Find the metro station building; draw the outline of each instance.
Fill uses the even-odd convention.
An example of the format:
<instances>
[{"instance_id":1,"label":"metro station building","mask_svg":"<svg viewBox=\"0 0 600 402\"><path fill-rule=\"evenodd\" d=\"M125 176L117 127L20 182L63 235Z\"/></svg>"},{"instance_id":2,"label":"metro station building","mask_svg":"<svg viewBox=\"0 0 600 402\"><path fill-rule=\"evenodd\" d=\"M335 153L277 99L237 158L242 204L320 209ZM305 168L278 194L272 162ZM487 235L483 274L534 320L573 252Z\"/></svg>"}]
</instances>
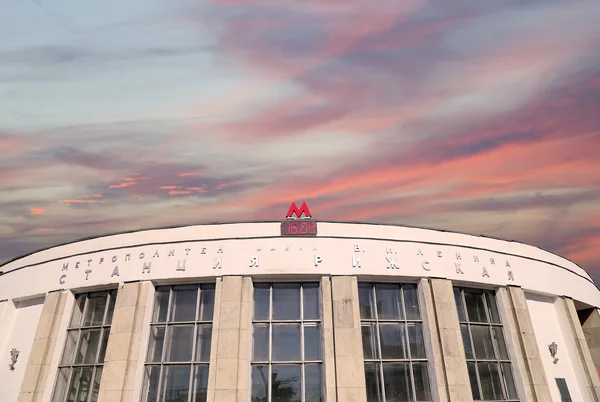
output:
<instances>
[{"instance_id":1,"label":"metro station building","mask_svg":"<svg viewBox=\"0 0 600 402\"><path fill-rule=\"evenodd\" d=\"M224 402L526 401L531 402L600 401L600 292L589 275L576 264L560 256L526 244L451 232L381 224L329 222L298 218L281 221L210 224L130 232L87 239L35 252L0 266L0 402L130 401L151 402L211 401Z\"/></svg>"}]
</instances>

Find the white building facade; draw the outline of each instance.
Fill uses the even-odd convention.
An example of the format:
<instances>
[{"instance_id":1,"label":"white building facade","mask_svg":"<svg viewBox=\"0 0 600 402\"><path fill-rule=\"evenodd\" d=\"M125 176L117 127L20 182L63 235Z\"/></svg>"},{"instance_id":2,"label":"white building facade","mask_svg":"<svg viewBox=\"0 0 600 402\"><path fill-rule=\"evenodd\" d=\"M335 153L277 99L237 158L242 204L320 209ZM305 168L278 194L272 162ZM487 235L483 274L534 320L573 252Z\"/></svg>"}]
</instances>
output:
<instances>
[{"instance_id":1,"label":"white building facade","mask_svg":"<svg viewBox=\"0 0 600 402\"><path fill-rule=\"evenodd\" d=\"M526 244L464 234L401 226L302 220L288 228L289 221L211 224L132 232L89 239L43 250L11 261L0 268L0 402L100 401L181 402L185 401L248 402L511 401L600 401L600 291L585 271L565 258Z\"/></svg>"}]
</instances>

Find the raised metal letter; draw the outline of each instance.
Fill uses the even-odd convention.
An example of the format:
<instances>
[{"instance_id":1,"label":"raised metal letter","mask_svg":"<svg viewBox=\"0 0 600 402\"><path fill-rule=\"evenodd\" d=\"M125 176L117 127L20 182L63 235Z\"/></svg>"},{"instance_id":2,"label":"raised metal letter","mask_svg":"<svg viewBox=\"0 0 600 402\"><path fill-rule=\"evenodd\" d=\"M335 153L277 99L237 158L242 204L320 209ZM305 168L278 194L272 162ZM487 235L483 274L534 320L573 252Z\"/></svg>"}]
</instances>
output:
<instances>
[{"instance_id":1,"label":"raised metal letter","mask_svg":"<svg viewBox=\"0 0 600 402\"><path fill-rule=\"evenodd\" d=\"M354 251L356 252L360 252L360 248L358 244L354 244Z\"/></svg>"},{"instance_id":2,"label":"raised metal letter","mask_svg":"<svg viewBox=\"0 0 600 402\"><path fill-rule=\"evenodd\" d=\"M513 281L514 281L514 278L513 271L509 270L508 273L508 280Z\"/></svg>"},{"instance_id":3,"label":"raised metal letter","mask_svg":"<svg viewBox=\"0 0 600 402\"><path fill-rule=\"evenodd\" d=\"M64 274L59 278L59 284L65 284L65 280L67 276L68 275Z\"/></svg>"},{"instance_id":4,"label":"raised metal letter","mask_svg":"<svg viewBox=\"0 0 600 402\"><path fill-rule=\"evenodd\" d=\"M222 257L215 257L213 265L213 269L221 269L222 267Z\"/></svg>"},{"instance_id":5,"label":"raised metal letter","mask_svg":"<svg viewBox=\"0 0 600 402\"><path fill-rule=\"evenodd\" d=\"M482 277L486 276L489 277L489 274L486 268L487 267L483 267L482 272Z\"/></svg>"},{"instance_id":6,"label":"raised metal letter","mask_svg":"<svg viewBox=\"0 0 600 402\"><path fill-rule=\"evenodd\" d=\"M88 280L89 276L89 274L93 271L91 270L87 270L85 271L86 277L86 281Z\"/></svg>"},{"instance_id":7,"label":"raised metal letter","mask_svg":"<svg viewBox=\"0 0 600 402\"><path fill-rule=\"evenodd\" d=\"M465 273L462 271L461 264L459 263L455 263L456 273L463 274Z\"/></svg>"},{"instance_id":8,"label":"raised metal letter","mask_svg":"<svg viewBox=\"0 0 600 402\"><path fill-rule=\"evenodd\" d=\"M315 255L315 266L317 266L323 261L322 256L318 255Z\"/></svg>"},{"instance_id":9,"label":"raised metal letter","mask_svg":"<svg viewBox=\"0 0 600 402\"><path fill-rule=\"evenodd\" d=\"M360 256L353 256L352 259L352 266L353 268L358 267L360 268L361 267L361 263Z\"/></svg>"},{"instance_id":10,"label":"raised metal letter","mask_svg":"<svg viewBox=\"0 0 600 402\"><path fill-rule=\"evenodd\" d=\"M429 261L423 261L422 264L422 268L427 271L429 271L432 269L430 268L429 267L429 263L430 265Z\"/></svg>"},{"instance_id":11,"label":"raised metal letter","mask_svg":"<svg viewBox=\"0 0 600 402\"><path fill-rule=\"evenodd\" d=\"M399 268L396 257L386 257L387 263L387 269L399 269Z\"/></svg>"},{"instance_id":12,"label":"raised metal letter","mask_svg":"<svg viewBox=\"0 0 600 402\"><path fill-rule=\"evenodd\" d=\"M185 268L186 261L187 260L183 259L183 264L180 259L179 261L178 259L177 266L176 270L179 271L185 271L186 267Z\"/></svg>"},{"instance_id":13,"label":"raised metal letter","mask_svg":"<svg viewBox=\"0 0 600 402\"><path fill-rule=\"evenodd\" d=\"M249 267L258 267L259 265L259 257L257 256L253 256L249 265Z\"/></svg>"},{"instance_id":14,"label":"raised metal letter","mask_svg":"<svg viewBox=\"0 0 600 402\"><path fill-rule=\"evenodd\" d=\"M111 275L111 278L115 276L120 276L119 270L118 267L119 266L115 266Z\"/></svg>"},{"instance_id":15,"label":"raised metal letter","mask_svg":"<svg viewBox=\"0 0 600 402\"><path fill-rule=\"evenodd\" d=\"M68 267L69 263L63 263L62 271L68 270Z\"/></svg>"},{"instance_id":16,"label":"raised metal letter","mask_svg":"<svg viewBox=\"0 0 600 402\"><path fill-rule=\"evenodd\" d=\"M151 266L152 262L147 262L149 263L143 263L143 267L142 274L146 273L144 272L150 273L151 271Z\"/></svg>"}]
</instances>

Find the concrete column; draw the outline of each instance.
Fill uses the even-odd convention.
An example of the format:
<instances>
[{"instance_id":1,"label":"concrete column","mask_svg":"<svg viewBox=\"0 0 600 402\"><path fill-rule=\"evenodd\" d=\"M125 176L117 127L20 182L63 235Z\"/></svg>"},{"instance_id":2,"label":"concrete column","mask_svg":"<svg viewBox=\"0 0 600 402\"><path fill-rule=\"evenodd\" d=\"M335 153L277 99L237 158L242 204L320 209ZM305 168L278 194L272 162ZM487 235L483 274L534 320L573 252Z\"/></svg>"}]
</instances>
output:
<instances>
[{"instance_id":1,"label":"concrete column","mask_svg":"<svg viewBox=\"0 0 600 402\"><path fill-rule=\"evenodd\" d=\"M592 308L579 313L580 322L583 322L582 327L583 331L596 371L600 373L600 311L596 308Z\"/></svg>"},{"instance_id":2,"label":"concrete column","mask_svg":"<svg viewBox=\"0 0 600 402\"><path fill-rule=\"evenodd\" d=\"M431 278L429 283L431 288L431 301L425 299L426 306L430 304L434 307L431 312L433 319L428 316L428 320L433 320L430 324L431 328L437 328L437 333L432 330L432 343L435 358L436 354L441 357L439 361L434 361L435 371L437 377L440 400L455 401L472 401L472 393L467 368L463 343L458 319L458 315L451 281L444 279ZM434 344L439 341L439 346ZM424 292L427 298L427 292Z\"/></svg>"},{"instance_id":3,"label":"concrete column","mask_svg":"<svg viewBox=\"0 0 600 402\"><path fill-rule=\"evenodd\" d=\"M213 329L210 367L208 391L208 400L218 402L244 402L248 400L249 370L249 351L250 321L252 293L252 281L250 277L244 278L237 276L227 276L217 280L216 293L216 313L213 320Z\"/></svg>"},{"instance_id":4,"label":"concrete column","mask_svg":"<svg viewBox=\"0 0 600 402\"><path fill-rule=\"evenodd\" d=\"M581 325L579 319L573 300L571 298L561 297L562 301L570 326L571 332L577 351L577 356L573 356L573 364L578 364L582 368L584 373L587 392L592 401L596 402L600 401L600 380L596 371L592 357Z\"/></svg>"},{"instance_id":5,"label":"concrete column","mask_svg":"<svg viewBox=\"0 0 600 402\"><path fill-rule=\"evenodd\" d=\"M333 276L331 281L333 308L333 328L336 381L339 401L350 402L366 402L366 387L364 371L364 364L360 318L357 278L348 276Z\"/></svg>"},{"instance_id":6,"label":"concrete column","mask_svg":"<svg viewBox=\"0 0 600 402\"><path fill-rule=\"evenodd\" d=\"M497 295L499 312L504 322L505 334L511 357L517 367L513 367L515 374L515 381L519 381L516 374L519 373L522 381L522 391L527 401L536 402L546 402L552 399L539 348L529 311L525 294L522 288L514 286L499 289Z\"/></svg>"},{"instance_id":7,"label":"concrete column","mask_svg":"<svg viewBox=\"0 0 600 402\"><path fill-rule=\"evenodd\" d=\"M120 402L131 401L133 397L134 382L139 361L140 339L147 304L148 292L151 283L147 282L124 283L118 290L114 313L111 326L100 385L98 402ZM140 359L143 364L144 355Z\"/></svg>"},{"instance_id":8,"label":"concrete column","mask_svg":"<svg viewBox=\"0 0 600 402\"><path fill-rule=\"evenodd\" d=\"M331 290L331 281L329 277L322 277L321 282L321 289L322 301L321 306L322 328L323 340L322 338L324 372L323 379L325 387L325 402L337 402L336 387L336 367L334 341L333 316L333 310Z\"/></svg>"},{"instance_id":9,"label":"concrete column","mask_svg":"<svg viewBox=\"0 0 600 402\"><path fill-rule=\"evenodd\" d=\"M26 369L17 402L38 402L42 400L54 351L65 306L68 295L66 291L55 291L47 294L43 306Z\"/></svg>"}]
</instances>

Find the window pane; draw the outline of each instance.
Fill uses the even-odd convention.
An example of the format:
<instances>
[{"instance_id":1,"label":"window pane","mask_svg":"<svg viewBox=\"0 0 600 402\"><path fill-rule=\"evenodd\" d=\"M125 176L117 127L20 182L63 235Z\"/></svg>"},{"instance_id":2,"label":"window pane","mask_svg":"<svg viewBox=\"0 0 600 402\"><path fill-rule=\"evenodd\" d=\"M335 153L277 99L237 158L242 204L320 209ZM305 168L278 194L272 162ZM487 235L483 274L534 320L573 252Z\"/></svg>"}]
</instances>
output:
<instances>
[{"instance_id":1,"label":"window pane","mask_svg":"<svg viewBox=\"0 0 600 402\"><path fill-rule=\"evenodd\" d=\"M272 400L274 402L301 402L301 365L293 365L285 364L283 365L272 365L272 382L271 386Z\"/></svg>"},{"instance_id":2,"label":"window pane","mask_svg":"<svg viewBox=\"0 0 600 402\"><path fill-rule=\"evenodd\" d=\"M87 402L88 398L91 391L92 381L92 376L93 368L88 367L82 368L81 372L81 376L79 381L77 395L75 401L80 402Z\"/></svg>"},{"instance_id":3,"label":"window pane","mask_svg":"<svg viewBox=\"0 0 600 402\"><path fill-rule=\"evenodd\" d=\"M375 314L373 300L373 289L371 284L358 284L359 299L360 319L371 319L375 318Z\"/></svg>"},{"instance_id":4,"label":"window pane","mask_svg":"<svg viewBox=\"0 0 600 402\"><path fill-rule=\"evenodd\" d=\"M91 293L88 298L87 307L85 314L85 318L83 322L83 326L91 326L102 325L107 303L107 292L101 292L97 293Z\"/></svg>"},{"instance_id":5,"label":"window pane","mask_svg":"<svg viewBox=\"0 0 600 402\"><path fill-rule=\"evenodd\" d=\"M381 344L382 356L383 359L402 359L406 358L406 346L404 328L404 324L390 323L383 324L379 324L380 340Z\"/></svg>"},{"instance_id":6,"label":"window pane","mask_svg":"<svg viewBox=\"0 0 600 402\"><path fill-rule=\"evenodd\" d=\"M304 320L315 320L319 319L319 297L318 293L319 288L317 283L311 283L307 284L303 284L303 310Z\"/></svg>"},{"instance_id":7,"label":"window pane","mask_svg":"<svg viewBox=\"0 0 600 402\"><path fill-rule=\"evenodd\" d=\"M474 401L475 400L481 400L481 397L477 380L477 376L476 367L474 362L467 362L467 366L468 370L472 393Z\"/></svg>"},{"instance_id":8,"label":"window pane","mask_svg":"<svg viewBox=\"0 0 600 402\"><path fill-rule=\"evenodd\" d=\"M211 285L206 285L201 288L200 294L200 304L199 321L212 321L213 317L214 309L215 287Z\"/></svg>"},{"instance_id":9,"label":"window pane","mask_svg":"<svg viewBox=\"0 0 600 402\"><path fill-rule=\"evenodd\" d=\"M96 370L93 383L92 393L91 397L90 402L95 402L98 400L98 396L100 384L102 373L102 367L97 367Z\"/></svg>"},{"instance_id":10,"label":"window pane","mask_svg":"<svg viewBox=\"0 0 600 402\"><path fill-rule=\"evenodd\" d=\"M252 365L252 379L251 402L268 402L269 374L269 365Z\"/></svg>"},{"instance_id":11,"label":"window pane","mask_svg":"<svg viewBox=\"0 0 600 402\"><path fill-rule=\"evenodd\" d=\"M182 402L188 400L190 375L190 366L164 366L165 375L163 388L164 402Z\"/></svg>"},{"instance_id":12,"label":"window pane","mask_svg":"<svg viewBox=\"0 0 600 402\"><path fill-rule=\"evenodd\" d=\"M505 340L503 335L503 331L501 327L493 327L492 329L492 333L496 341L496 344L498 348L498 352L499 354L498 359L504 360L508 360L508 353L506 347Z\"/></svg>"},{"instance_id":13,"label":"window pane","mask_svg":"<svg viewBox=\"0 0 600 402\"><path fill-rule=\"evenodd\" d=\"M423 334L422 327L422 323L407 323L408 336L410 348L411 358L414 359L422 359L426 358Z\"/></svg>"},{"instance_id":14,"label":"window pane","mask_svg":"<svg viewBox=\"0 0 600 402\"><path fill-rule=\"evenodd\" d=\"M63 402L65 393L69 374L69 368L62 368L58 370L58 375L56 384L53 397L53 402Z\"/></svg>"},{"instance_id":15,"label":"window pane","mask_svg":"<svg viewBox=\"0 0 600 402\"><path fill-rule=\"evenodd\" d=\"M197 329L196 353L195 361L210 361L210 357L212 334L212 325L208 324L203 325L199 325Z\"/></svg>"},{"instance_id":16,"label":"window pane","mask_svg":"<svg viewBox=\"0 0 600 402\"><path fill-rule=\"evenodd\" d=\"M78 339L79 331L77 330L67 332L67 337L65 346L61 362L62 365L72 364L74 356L76 345Z\"/></svg>"},{"instance_id":17,"label":"window pane","mask_svg":"<svg viewBox=\"0 0 600 402\"><path fill-rule=\"evenodd\" d=\"M200 365L195 367L194 372L193 387L194 395L192 401L195 402L206 402L207 398L207 385L208 381L209 365Z\"/></svg>"},{"instance_id":18,"label":"window pane","mask_svg":"<svg viewBox=\"0 0 600 402\"><path fill-rule=\"evenodd\" d=\"M478 363L478 368L482 391L484 400L492 400L503 399L502 395L501 384L497 363Z\"/></svg>"},{"instance_id":19,"label":"window pane","mask_svg":"<svg viewBox=\"0 0 600 402\"><path fill-rule=\"evenodd\" d=\"M101 346L100 347L100 351L98 357L98 363L103 363L105 357L108 340L110 332L110 330L111 329L107 328L103 330Z\"/></svg>"},{"instance_id":20,"label":"window pane","mask_svg":"<svg viewBox=\"0 0 600 402\"><path fill-rule=\"evenodd\" d=\"M78 389L81 382L82 369L78 367L79 368L73 368L72 374L68 390L66 402L76 402L77 400Z\"/></svg>"},{"instance_id":21,"label":"window pane","mask_svg":"<svg viewBox=\"0 0 600 402\"><path fill-rule=\"evenodd\" d=\"M253 361L269 361L269 324L254 324L253 347Z\"/></svg>"},{"instance_id":22,"label":"window pane","mask_svg":"<svg viewBox=\"0 0 600 402\"><path fill-rule=\"evenodd\" d=\"M379 358L377 338L376 331L376 323L369 324L363 325L361 327L362 336L363 352L364 359L375 359Z\"/></svg>"},{"instance_id":23,"label":"window pane","mask_svg":"<svg viewBox=\"0 0 600 402\"><path fill-rule=\"evenodd\" d=\"M486 293L486 301L487 301L489 317L491 318L491 322L496 323L501 323L496 302L495 295L488 293Z\"/></svg>"},{"instance_id":24,"label":"window pane","mask_svg":"<svg viewBox=\"0 0 600 402\"><path fill-rule=\"evenodd\" d=\"M416 362L412 365L415 388L416 396L416 401L431 401L432 399L430 389L430 385L428 371L426 362Z\"/></svg>"},{"instance_id":25,"label":"window pane","mask_svg":"<svg viewBox=\"0 0 600 402\"><path fill-rule=\"evenodd\" d=\"M396 285L380 284L375 285L376 290L377 312L379 319L402 319L403 317L400 301L400 287Z\"/></svg>"},{"instance_id":26,"label":"window pane","mask_svg":"<svg viewBox=\"0 0 600 402\"><path fill-rule=\"evenodd\" d=\"M404 299L406 314L406 319L411 320L417 320L420 318L418 298L417 287L414 285L405 285L401 288L403 289Z\"/></svg>"},{"instance_id":27,"label":"window pane","mask_svg":"<svg viewBox=\"0 0 600 402\"><path fill-rule=\"evenodd\" d=\"M272 343L272 361L298 361L301 359L300 350L300 325L296 324L273 324Z\"/></svg>"},{"instance_id":28,"label":"window pane","mask_svg":"<svg viewBox=\"0 0 600 402\"><path fill-rule=\"evenodd\" d=\"M163 348L165 333L165 326L153 326L151 328L150 343L148 353L147 362L160 362L162 358Z\"/></svg>"},{"instance_id":29,"label":"window pane","mask_svg":"<svg viewBox=\"0 0 600 402\"><path fill-rule=\"evenodd\" d=\"M300 285L291 283L273 284L273 320L289 320L300 319Z\"/></svg>"},{"instance_id":30,"label":"window pane","mask_svg":"<svg viewBox=\"0 0 600 402\"><path fill-rule=\"evenodd\" d=\"M269 285L265 284L254 284L254 320L268 320L270 316L270 290Z\"/></svg>"},{"instance_id":31,"label":"window pane","mask_svg":"<svg viewBox=\"0 0 600 402\"><path fill-rule=\"evenodd\" d=\"M380 371L379 373L380 363L365 363L365 374L367 397L367 402L378 402L382 401L382 396L381 391L382 389L381 384Z\"/></svg>"},{"instance_id":32,"label":"window pane","mask_svg":"<svg viewBox=\"0 0 600 402\"><path fill-rule=\"evenodd\" d=\"M86 298L86 294L79 294L76 299L72 316L71 321L69 327L71 328L80 326L84 308Z\"/></svg>"},{"instance_id":33,"label":"window pane","mask_svg":"<svg viewBox=\"0 0 600 402\"><path fill-rule=\"evenodd\" d=\"M490 330L488 326L471 325L471 329L475 351L475 355L477 359L494 359L495 357Z\"/></svg>"},{"instance_id":34,"label":"window pane","mask_svg":"<svg viewBox=\"0 0 600 402\"><path fill-rule=\"evenodd\" d=\"M142 394L143 395L142 400L144 402L158 402L158 390L160 374L160 366L146 366L144 372L144 382Z\"/></svg>"},{"instance_id":35,"label":"window pane","mask_svg":"<svg viewBox=\"0 0 600 402\"><path fill-rule=\"evenodd\" d=\"M383 363L383 367L384 383L386 399L389 401L408 401L412 400L412 387L410 377L410 372L408 363Z\"/></svg>"},{"instance_id":36,"label":"window pane","mask_svg":"<svg viewBox=\"0 0 600 402\"><path fill-rule=\"evenodd\" d=\"M508 393L508 399L516 399L518 398L514 381L511 365L510 363L501 363L502 372L506 385Z\"/></svg>"},{"instance_id":37,"label":"window pane","mask_svg":"<svg viewBox=\"0 0 600 402\"><path fill-rule=\"evenodd\" d=\"M192 361L192 350L194 326L192 325L180 325L178 326L171 326L167 328L167 354L165 357L165 361L174 362Z\"/></svg>"},{"instance_id":38,"label":"window pane","mask_svg":"<svg viewBox=\"0 0 600 402\"><path fill-rule=\"evenodd\" d=\"M470 340L468 328L467 324L460 324L461 332L465 354L466 359L472 359L474 358Z\"/></svg>"},{"instance_id":39,"label":"window pane","mask_svg":"<svg viewBox=\"0 0 600 402\"><path fill-rule=\"evenodd\" d=\"M321 341L320 324L304 324L304 341L305 345L304 354L304 359L309 361L313 360L321 360Z\"/></svg>"},{"instance_id":40,"label":"window pane","mask_svg":"<svg viewBox=\"0 0 600 402\"><path fill-rule=\"evenodd\" d=\"M459 321L466 321L464 309L464 306L462 300L461 292L459 288L454 288L454 295Z\"/></svg>"},{"instance_id":41,"label":"window pane","mask_svg":"<svg viewBox=\"0 0 600 402\"><path fill-rule=\"evenodd\" d=\"M111 325L116 301L117 291L113 290L109 292L109 304L105 319L105 325Z\"/></svg>"},{"instance_id":42,"label":"window pane","mask_svg":"<svg viewBox=\"0 0 600 402\"><path fill-rule=\"evenodd\" d=\"M158 288L155 294L154 309L152 322L166 322L168 306L169 302L169 296L170 292L169 288Z\"/></svg>"},{"instance_id":43,"label":"window pane","mask_svg":"<svg viewBox=\"0 0 600 402\"><path fill-rule=\"evenodd\" d=\"M75 364L94 364L100 341L101 331L102 330L96 329L92 330L87 330L81 331L81 337L77 353L76 354Z\"/></svg>"},{"instance_id":44,"label":"window pane","mask_svg":"<svg viewBox=\"0 0 600 402\"><path fill-rule=\"evenodd\" d=\"M181 286L173 288L173 298L170 316L170 321L180 322L189 321L194 321L196 316L196 307L198 292L198 288L195 286Z\"/></svg>"},{"instance_id":45,"label":"window pane","mask_svg":"<svg viewBox=\"0 0 600 402\"><path fill-rule=\"evenodd\" d=\"M322 386L321 382L322 378L321 369L321 364L306 364L304 370L305 368L305 402L322 402Z\"/></svg>"},{"instance_id":46,"label":"window pane","mask_svg":"<svg viewBox=\"0 0 600 402\"><path fill-rule=\"evenodd\" d=\"M473 293L465 291L464 293L467 310L469 321L474 322L488 322L485 311L485 308L482 293Z\"/></svg>"}]
</instances>

